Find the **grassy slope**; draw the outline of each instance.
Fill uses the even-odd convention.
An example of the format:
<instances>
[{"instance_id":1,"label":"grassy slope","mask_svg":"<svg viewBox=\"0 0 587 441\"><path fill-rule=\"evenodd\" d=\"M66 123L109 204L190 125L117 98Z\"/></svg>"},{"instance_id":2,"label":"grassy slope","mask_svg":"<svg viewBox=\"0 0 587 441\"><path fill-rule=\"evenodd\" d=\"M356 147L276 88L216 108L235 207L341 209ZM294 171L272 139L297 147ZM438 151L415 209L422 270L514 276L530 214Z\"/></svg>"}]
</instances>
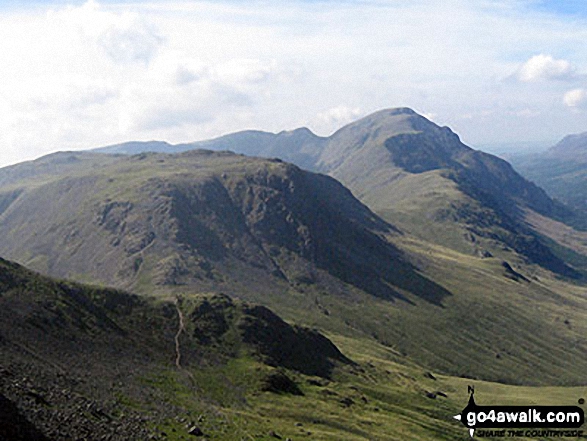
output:
<instances>
[{"instance_id":1,"label":"grassy slope","mask_svg":"<svg viewBox=\"0 0 587 441\"><path fill-rule=\"evenodd\" d=\"M544 155L539 155L514 157L512 161L516 169L524 176L544 188L551 196L584 210L586 206L585 202L587 194L587 188L585 184L587 176L587 167L585 163L548 157Z\"/></svg>"},{"instance_id":2,"label":"grassy slope","mask_svg":"<svg viewBox=\"0 0 587 441\"><path fill-rule=\"evenodd\" d=\"M529 267L514 261L510 263L528 277L529 282L513 280L501 264L501 260L492 258L473 258L441 248L430 247L420 241L404 245L428 253L430 260L426 272L435 280L442 280L444 286L460 295L447 299L446 308L427 316L431 332L424 334L420 333L421 338L437 339L440 345L450 334L452 341L452 352L444 354L448 360L461 359L464 366L468 363L482 365L488 378L503 381L516 381L514 377L531 378L535 370L550 369L558 365L561 371L569 372L575 369L574 362L585 351L584 332L586 298L582 287L560 281L538 267ZM412 339L417 340L418 331L422 329L421 318L414 316L416 323L407 320L406 328L410 329L416 324ZM576 371L580 384L584 375ZM496 371L509 372L506 378ZM557 381L556 373L548 382ZM508 333L502 333L502 329L511 329ZM516 331L511 328L515 321ZM563 368L561 362L568 365Z\"/></svg>"},{"instance_id":3,"label":"grassy slope","mask_svg":"<svg viewBox=\"0 0 587 441\"><path fill-rule=\"evenodd\" d=\"M264 440L276 439L273 434L292 439L357 441L362 440L463 440L470 439L465 428L451 417L461 411L467 401L467 385L475 385L478 403L483 404L541 404L576 405L578 399L587 393L587 387L520 387L433 374L434 379L428 376L428 371L404 360L394 352L369 340L355 339L330 335L339 347L358 362L358 366L351 370L339 369L330 382L287 373L298 382L303 396L260 392L254 387L263 369L247 360L237 360L219 369L189 369L195 379L195 387L184 374L167 371L145 381L161 390L164 397L180 407L184 413L158 424L157 428L165 432L170 440L187 440L184 420L200 420L199 426L210 439L235 440L245 439ZM192 400L194 392L209 402L205 408ZM447 397L427 398L426 393L444 392Z\"/></svg>"},{"instance_id":4,"label":"grassy slope","mask_svg":"<svg viewBox=\"0 0 587 441\"><path fill-rule=\"evenodd\" d=\"M381 178L375 180L365 187L356 189L356 195L382 217L405 232L433 243L457 250L464 253L475 254L483 249L482 243L477 245L471 242L471 236L465 222L456 218L456 210L449 212L451 207L455 208L462 205L469 204L479 205L459 191L455 183L443 177L440 171L436 170L416 175L400 172L396 178L391 178L392 192L387 182L389 173L381 173ZM488 244L487 248L495 252L496 244Z\"/></svg>"},{"instance_id":5,"label":"grassy slope","mask_svg":"<svg viewBox=\"0 0 587 441\"><path fill-rule=\"evenodd\" d=\"M378 298L336 280L321 270L314 271L315 280L272 278L267 276L267 267L254 268L235 259L215 266L213 280L204 278L196 283L155 285L156 271L179 255L177 250L164 245L150 244L137 254L141 259L137 279L129 279L140 293L167 296L194 291L220 291L269 306L285 318L354 338L366 338L381 342L407 355L419 363L446 372L514 383L555 384L582 383L587 366L584 352L586 341L582 327L584 303L580 288L557 280L538 268L527 265L514 253L494 247L494 259L481 259L473 255L487 248L483 240L459 237L458 229L445 235L465 240L468 247L463 253L400 235L391 235L389 239L413 261L417 272L397 270L393 298ZM121 252L119 247L109 253L110 233L95 229L95 208L106 201L146 204L145 209L157 212L159 205L155 199L144 198L143 191L159 179L193 172L194 164L173 160L170 156L140 155L114 163L97 163L93 156L77 177L86 179L90 168L92 198L82 198L76 203L71 196L79 187L68 187L68 181L77 178L73 173L65 182L47 183L55 189L55 197L79 210L81 220L72 225L72 215L63 209L56 209L58 199L43 197L50 202L42 218L15 244L26 250L28 240L36 241L38 233L42 238L56 237L59 242L47 244L48 251L59 250L59 254L40 262L36 256L23 256L23 260L36 264L38 269L47 270L61 259L69 257L68 269L79 267L69 275L79 280L87 276L87 263L115 266L112 281L121 267L116 252ZM444 184L432 193L407 184L403 191L386 197L398 197L397 210L404 210L408 220L422 215L417 209L442 198L458 198L460 194ZM207 161L200 161L197 172L198 179L215 174L221 169L236 182L256 160L238 156L200 153ZM143 240L146 231L141 229L144 218L127 220L127 229L121 236L124 246L132 247ZM511 280L501 264L502 258L525 275L531 282ZM440 286L444 295L435 304L424 299ZM435 170L425 174L431 181L427 188L443 178ZM266 167L282 170L284 165L277 162L264 162ZM405 222L406 229L422 227L423 222ZM437 284L426 284L424 279L417 278L418 271ZM419 197L423 202L410 206L406 200ZM31 211L43 203L39 194L39 201L29 204ZM14 222L14 229L24 228L23 222ZM133 254L126 264L132 266L136 258ZM162 222L162 228L172 228L174 224ZM72 254L85 245L85 253ZM292 263L303 268L303 259ZM38 178L30 186L38 185L42 180ZM426 234L442 234L441 229ZM51 221L49 228L45 222L47 216ZM99 161L112 161L107 156Z\"/></svg>"},{"instance_id":6,"label":"grassy slope","mask_svg":"<svg viewBox=\"0 0 587 441\"><path fill-rule=\"evenodd\" d=\"M268 305L288 319L352 338L375 340L419 363L452 374L478 377L511 383L556 384L582 384L586 379L582 363L586 347L585 335L586 301L583 288L557 279L537 266L529 266L511 259L510 264L529 279L515 281L502 265L502 260L494 258L478 258L412 239L403 237L401 247L409 250L427 275L454 294L446 298L441 307L426 303L405 292L407 301L400 300L393 302L374 299L352 290L345 296L335 295L310 285L300 285L295 289L284 287L284 293L262 294L253 299ZM231 292L240 293L236 287Z\"/></svg>"},{"instance_id":7,"label":"grassy slope","mask_svg":"<svg viewBox=\"0 0 587 441\"><path fill-rule=\"evenodd\" d=\"M225 338L205 347L194 339L194 327L217 332L214 321L200 319L189 321L179 340L183 355L181 370L175 366L173 338L178 325L173 305L147 301L118 292L52 281L1 261L2 329L0 333L0 392L18 404L21 413L42 428L62 421L51 434L57 439L70 439L88 430L96 436L115 430L121 439L132 439L128 431L148 430L139 436L143 440L149 432L161 440L189 440L188 428L197 425L210 440L275 440L274 434L296 440L463 440L469 439L465 428L451 418L466 405L466 385L475 383L479 402L504 404L547 403L572 404L587 392L586 388L522 388L434 374L435 379L409 357L362 334L347 335L331 332L328 336L354 364L339 364L327 379L282 368L278 369L297 383L302 395L263 391L263 384L275 368L265 365L239 344L238 331L230 325ZM202 296L185 294L181 306L187 319L202 302ZM239 323L240 312L229 308L220 310ZM425 394L439 391L448 396L431 399Z\"/></svg>"},{"instance_id":8,"label":"grassy slope","mask_svg":"<svg viewBox=\"0 0 587 441\"><path fill-rule=\"evenodd\" d=\"M525 220L516 214L520 201L535 211L584 227L585 222L559 205L552 203L541 190L524 181L504 162L494 157L470 149L463 145L449 129L439 127L409 109L387 109L373 114L342 128L329 138L320 138L303 129L275 134L259 132L240 132L190 146L217 149L228 149L248 155L278 157L308 169L328 173L340 180L352 190L356 196L380 214L422 238L464 252L499 251L504 245L562 274L577 276L550 252L539 239L542 232L533 233L525 228ZM569 158L579 175L572 178L572 186L562 178L559 187L570 197L581 199L581 172L575 163L581 156L581 136L570 136L557 147ZM556 170L557 161L550 159L538 167L532 166L525 169L531 179L537 174L543 177L551 173L557 180L565 170ZM481 246L471 245L471 229L482 242ZM478 201L481 189L489 192L490 198L485 197ZM502 210L495 211L501 200ZM177 148L190 148L189 144Z\"/></svg>"}]
</instances>

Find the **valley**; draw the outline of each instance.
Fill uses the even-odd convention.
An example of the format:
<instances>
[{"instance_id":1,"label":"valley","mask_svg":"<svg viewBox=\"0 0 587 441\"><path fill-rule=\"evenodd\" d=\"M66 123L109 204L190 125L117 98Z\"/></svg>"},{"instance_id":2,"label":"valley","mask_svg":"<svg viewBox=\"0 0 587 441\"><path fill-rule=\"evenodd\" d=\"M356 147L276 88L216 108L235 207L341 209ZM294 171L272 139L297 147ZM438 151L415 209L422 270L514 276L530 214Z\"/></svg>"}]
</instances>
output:
<instances>
[{"instance_id":1,"label":"valley","mask_svg":"<svg viewBox=\"0 0 587 441\"><path fill-rule=\"evenodd\" d=\"M29 439L42 433L48 439L70 439L72 432L87 439L237 439L387 440L470 439L465 427L451 418L467 404L467 385L475 385L479 402L574 404L587 394L587 296L584 291L587 261L584 232L577 227L582 214L520 176L507 162L463 145L457 135L406 108L383 110L344 127L326 139L304 129L274 134L250 130L208 141L174 146L163 142L133 143L85 152L62 152L0 170L0 235L0 322L0 405L24 423L7 427L0 439Z\"/></svg>"},{"instance_id":2,"label":"valley","mask_svg":"<svg viewBox=\"0 0 587 441\"><path fill-rule=\"evenodd\" d=\"M4 260L0 263L2 316L0 374L4 413L8 402L18 409L18 417L2 423L0 435L8 439L29 439L42 431L48 439L70 439L74 432L78 438L193 440L191 433L202 433L206 438L224 440L253 439L384 440L469 439L465 428L450 418L461 410L467 399L467 386L475 386L479 399L488 404L561 403L586 395L586 387L521 387L448 376L429 371L397 351L369 339L329 333L327 339L312 331L291 327L264 308L235 302L227 297L194 295L183 297L181 303L136 297L123 292L52 281ZM285 338L289 346L311 354L309 363L293 352L280 359L272 355L272 347L281 349ZM179 336L176 306L189 318ZM175 338L182 344L181 370L176 367Z\"/></svg>"},{"instance_id":3,"label":"valley","mask_svg":"<svg viewBox=\"0 0 587 441\"><path fill-rule=\"evenodd\" d=\"M587 133L581 133L567 136L544 152L533 154L520 155L512 157L512 163L522 174L542 187L552 196L583 212L587 209L587 196L585 166L587 162ZM580 228L585 229L585 223L577 221Z\"/></svg>"}]
</instances>

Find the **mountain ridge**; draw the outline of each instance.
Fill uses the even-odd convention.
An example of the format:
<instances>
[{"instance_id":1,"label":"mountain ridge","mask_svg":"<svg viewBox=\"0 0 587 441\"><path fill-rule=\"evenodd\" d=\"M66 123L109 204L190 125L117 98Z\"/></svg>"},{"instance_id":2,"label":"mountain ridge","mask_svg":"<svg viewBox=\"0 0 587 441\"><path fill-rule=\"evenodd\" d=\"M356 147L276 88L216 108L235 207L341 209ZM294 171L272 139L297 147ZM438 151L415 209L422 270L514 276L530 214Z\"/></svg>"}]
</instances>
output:
<instances>
[{"instance_id":1,"label":"mountain ridge","mask_svg":"<svg viewBox=\"0 0 587 441\"><path fill-rule=\"evenodd\" d=\"M406 289L405 278L422 284L419 293L435 303L447 294L440 288L428 283L401 259L401 253L381 237L398 232L356 200L349 191L332 178L303 171L297 167L280 161L248 158L234 154L195 150L176 155L144 154L112 160L108 157L77 155L81 167L77 174L25 188L1 215L0 227L14 232L0 246L0 252L20 259L37 269L62 277L72 277L85 273L104 283L115 283L124 288L146 285L148 280L159 286L179 286L186 283L214 284L219 272L224 273L234 266L250 266L253 271L267 271L287 284L321 279L318 270L375 295L390 299L403 297L390 286L394 284ZM103 175L109 169L110 178ZM391 266L381 262L395 262Z\"/></svg>"},{"instance_id":2,"label":"mountain ridge","mask_svg":"<svg viewBox=\"0 0 587 441\"><path fill-rule=\"evenodd\" d=\"M583 213L583 219L576 219L575 224L583 230L587 229L587 223L584 219L584 215L587 211L587 161L587 132L567 136L544 152L539 153L513 157L512 161L517 170L529 179L542 186L552 196L579 210Z\"/></svg>"},{"instance_id":3,"label":"mountain ridge","mask_svg":"<svg viewBox=\"0 0 587 441\"><path fill-rule=\"evenodd\" d=\"M425 218L445 221L444 228L450 232L450 238L441 240L440 244L471 253L498 253L503 246L516 252L532 262L540 264L559 274L570 277L580 277L579 273L551 251L541 238L542 233L530 227L524 218L527 209L557 220L566 222L575 215L567 208L552 199L540 188L524 179L504 160L466 146L450 128L438 126L413 110L406 107L382 110L345 125L328 137L318 137L305 128L275 134L258 131L244 131L205 141L181 145L181 149L203 147L215 150L233 150L242 154L265 157L277 157L312 171L328 174L343 183L364 203L392 224L398 223L410 232L427 240L438 241L440 236L434 232L428 235L423 225L414 230L414 221ZM447 188L441 199L432 195L440 188ZM481 240L473 244L466 238L472 234Z\"/></svg>"},{"instance_id":4,"label":"mountain ridge","mask_svg":"<svg viewBox=\"0 0 587 441\"><path fill-rule=\"evenodd\" d=\"M327 338L316 330L288 324L266 307L230 299L221 295L187 295L175 301L141 297L122 291L56 280L37 274L15 263L0 258L0 420L0 439L23 440L117 439L165 439L157 426L187 414L193 406L212 420L215 411L230 405L214 403L205 383L196 386L194 376L211 364L216 371L231 363L243 363L254 384L247 385L255 393L301 393L298 385L291 377L299 374L328 382L335 369L356 366ZM187 392L190 401L185 405L164 395L166 387L153 380L163 375ZM234 385L217 373L212 378ZM185 323L177 316L183 311ZM180 428L186 436L189 428Z\"/></svg>"},{"instance_id":5,"label":"mountain ridge","mask_svg":"<svg viewBox=\"0 0 587 441\"><path fill-rule=\"evenodd\" d=\"M372 118L387 126L377 132L376 121L351 125L338 134L357 155L344 158L350 172L354 164L364 173L349 173L353 193L331 177L308 172L277 159L263 160L224 151L198 150L176 154L142 153L128 157L88 153L64 153L25 164L19 181L19 167L9 169L8 185L0 188L6 206L0 217L0 229L6 231L3 251L41 271L82 281L99 282L135 290L143 295L172 296L188 291L220 292L271 307L281 315L342 334L370 338L441 371L503 381L575 381L578 371L568 361L581 345L564 349L559 361L548 355L530 365L520 361L547 347L582 340L576 329L557 324L538 330L534 323L551 322L551 317L540 311L525 319L529 307L537 306L575 321L576 313L566 306L580 304L572 284L556 279L569 268L557 268L549 248L517 217L533 202L533 190L523 194L530 187L501 162L476 153L461 143L456 134L406 110ZM523 185L508 190L512 208L498 201L502 185L515 179ZM416 130L391 136L398 127L413 127L411 120L431 133ZM474 304L496 313L479 315L469 313ZM378 169L378 174L363 171L360 159ZM540 335L539 342L524 344L529 335ZM392 161L394 153L404 160L401 168ZM479 183L486 168L494 177ZM554 305L551 299L565 299L565 306ZM40 176L28 173L40 164ZM447 144L435 144L435 133ZM476 333L463 335L459 326ZM542 270L540 263L560 274Z\"/></svg>"}]
</instances>

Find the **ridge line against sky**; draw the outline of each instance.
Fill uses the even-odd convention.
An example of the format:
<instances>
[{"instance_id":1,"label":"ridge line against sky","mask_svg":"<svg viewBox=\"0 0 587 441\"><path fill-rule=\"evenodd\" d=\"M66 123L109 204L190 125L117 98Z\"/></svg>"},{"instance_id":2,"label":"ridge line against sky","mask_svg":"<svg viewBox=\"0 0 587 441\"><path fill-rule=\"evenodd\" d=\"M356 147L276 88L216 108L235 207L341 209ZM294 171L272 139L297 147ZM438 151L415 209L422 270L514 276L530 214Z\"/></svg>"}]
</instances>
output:
<instances>
[{"instance_id":1,"label":"ridge line against sky","mask_svg":"<svg viewBox=\"0 0 587 441\"><path fill-rule=\"evenodd\" d=\"M410 107L441 125L448 125L469 145L530 143L549 145L569 133L587 132L587 6L577 1L474 0L358 1L216 2L138 1L113 1L0 3L0 167L59 150L76 150L129 141L158 139L174 143L196 141L244 129L258 129L276 132L306 126L320 135L328 135L346 123L377 110L390 107Z\"/></svg>"}]
</instances>

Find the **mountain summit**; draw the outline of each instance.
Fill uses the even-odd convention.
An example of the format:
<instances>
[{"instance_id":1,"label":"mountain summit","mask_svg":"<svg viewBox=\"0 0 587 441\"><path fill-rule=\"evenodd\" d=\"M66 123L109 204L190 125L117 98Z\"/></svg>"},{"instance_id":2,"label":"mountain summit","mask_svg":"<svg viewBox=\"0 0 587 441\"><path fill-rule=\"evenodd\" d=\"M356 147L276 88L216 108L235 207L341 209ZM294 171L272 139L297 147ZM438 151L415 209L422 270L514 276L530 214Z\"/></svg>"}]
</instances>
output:
<instances>
[{"instance_id":1,"label":"mountain summit","mask_svg":"<svg viewBox=\"0 0 587 441\"><path fill-rule=\"evenodd\" d=\"M320 170L330 172L338 170L340 174L368 174L345 169L352 163L369 166L393 163L411 172L421 172L443 166L454 150L462 150L465 146L461 144L458 136L446 127L440 127L408 108L400 108L379 111L341 128L332 135L317 164ZM363 162L366 157L370 157L368 163ZM413 145L413 140L419 141L418 145Z\"/></svg>"},{"instance_id":2,"label":"mountain summit","mask_svg":"<svg viewBox=\"0 0 587 441\"><path fill-rule=\"evenodd\" d=\"M551 251L542 241L539 234L526 226L525 217L529 210L548 217L561 218L567 210L549 198L544 191L521 176L504 160L466 146L450 128L439 126L409 109L401 108L377 112L342 128L332 135L317 164L318 168L342 182L361 200L385 219L422 238L465 252L481 255L503 255L502 250L512 250L526 259L561 274L576 276L575 272Z\"/></svg>"},{"instance_id":3,"label":"mountain summit","mask_svg":"<svg viewBox=\"0 0 587 441\"><path fill-rule=\"evenodd\" d=\"M547 150L544 155L552 159L575 161L583 164L587 164L587 132L584 133L569 135L565 137L558 143Z\"/></svg>"},{"instance_id":4,"label":"mountain summit","mask_svg":"<svg viewBox=\"0 0 587 441\"><path fill-rule=\"evenodd\" d=\"M504 160L466 146L449 127L441 127L409 108L398 108L379 111L343 127L327 138L318 137L305 128L276 134L256 131L239 132L208 141L176 146L175 149L203 148L214 150L229 150L248 155L280 158L294 163L303 168L332 176L349 188L355 196L386 220L419 237L464 252L479 255L507 255L503 251L513 251L527 261L539 264L559 274L576 277L577 273L552 252L540 238L541 234L528 226L525 219L529 212L560 220L570 216L568 210L554 201L540 188L523 178Z\"/></svg>"},{"instance_id":5,"label":"mountain summit","mask_svg":"<svg viewBox=\"0 0 587 441\"><path fill-rule=\"evenodd\" d=\"M542 191L522 178L504 161L465 146L451 130L437 125L407 108L379 112L342 128L329 138L321 138L304 129L278 133L242 132L207 142L206 146L225 150L228 144L273 155L285 151L294 157L301 153L314 169L330 173L348 186L352 192L331 177L307 171L278 159L253 158L225 151L194 150L173 154L143 152L132 156L84 152L56 154L0 170L0 254L51 275L104 284L162 297L195 293L222 293L267 306L286 318L322 328L339 335L357 335L383 344L400 356L406 356L446 373L475 375L480 378L507 381L576 381L584 373L583 342L579 327L572 327L583 301L574 286L540 267L548 268L559 275L576 276L576 270L554 255L549 244L525 220L529 214L557 212L557 205ZM548 313L556 302L557 325L536 325L554 320ZM535 352L545 355L531 364L526 362ZM564 348L565 357L548 349L553 347Z\"/></svg>"},{"instance_id":6,"label":"mountain summit","mask_svg":"<svg viewBox=\"0 0 587 441\"><path fill-rule=\"evenodd\" d=\"M521 156L512 158L515 167L524 175L544 188L548 193L584 213L587 211L587 132L567 136L544 152L536 154ZM587 229L587 222L581 219L577 223L583 229Z\"/></svg>"}]
</instances>

